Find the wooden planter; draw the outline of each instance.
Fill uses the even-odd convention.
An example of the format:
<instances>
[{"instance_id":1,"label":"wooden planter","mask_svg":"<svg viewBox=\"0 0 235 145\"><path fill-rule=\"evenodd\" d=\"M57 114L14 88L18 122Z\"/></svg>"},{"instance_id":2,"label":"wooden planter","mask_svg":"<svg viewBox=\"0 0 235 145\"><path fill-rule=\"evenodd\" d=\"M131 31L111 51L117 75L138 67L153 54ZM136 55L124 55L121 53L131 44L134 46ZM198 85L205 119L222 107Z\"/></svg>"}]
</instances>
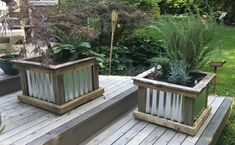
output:
<instances>
[{"instance_id":1,"label":"wooden planter","mask_svg":"<svg viewBox=\"0 0 235 145\"><path fill-rule=\"evenodd\" d=\"M195 135L198 130L208 116L211 110L211 106L207 106L208 92L208 88L210 83L215 76L215 74L209 73L199 72L205 74L205 77L200 81L193 87L188 87L169 83L160 81L152 80L145 78L148 74L154 71L154 68L139 75L133 79L135 84L139 86L138 95L139 100L138 105L138 111L134 111L134 116L139 119L154 123L174 129L191 135Z\"/></svg>"},{"instance_id":2,"label":"wooden planter","mask_svg":"<svg viewBox=\"0 0 235 145\"><path fill-rule=\"evenodd\" d=\"M98 69L97 62L95 58L87 58L61 64L57 65L42 66L42 64L38 62L32 61L38 59L36 58L30 60L20 60L12 61L14 66L19 69L21 77L22 92L23 94L18 96L18 99L23 102L42 108L57 114L61 115L73 109L78 106L98 97L102 95L104 91L104 88L99 88L98 73Z\"/></svg>"}]
</instances>

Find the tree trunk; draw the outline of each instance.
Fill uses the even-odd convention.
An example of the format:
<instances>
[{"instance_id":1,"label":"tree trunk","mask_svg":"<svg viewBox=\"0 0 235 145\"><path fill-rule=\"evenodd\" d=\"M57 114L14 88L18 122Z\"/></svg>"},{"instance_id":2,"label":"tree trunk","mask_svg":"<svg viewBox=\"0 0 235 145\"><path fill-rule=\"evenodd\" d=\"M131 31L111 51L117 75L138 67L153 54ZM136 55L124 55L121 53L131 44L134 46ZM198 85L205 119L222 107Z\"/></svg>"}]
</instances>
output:
<instances>
[{"instance_id":1,"label":"tree trunk","mask_svg":"<svg viewBox=\"0 0 235 145\"><path fill-rule=\"evenodd\" d=\"M231 25L235 25L235 2L231 2L230 4L230 8L228 9L228 13L225 18L225 24Z\"/></svg>"}]
</instances>

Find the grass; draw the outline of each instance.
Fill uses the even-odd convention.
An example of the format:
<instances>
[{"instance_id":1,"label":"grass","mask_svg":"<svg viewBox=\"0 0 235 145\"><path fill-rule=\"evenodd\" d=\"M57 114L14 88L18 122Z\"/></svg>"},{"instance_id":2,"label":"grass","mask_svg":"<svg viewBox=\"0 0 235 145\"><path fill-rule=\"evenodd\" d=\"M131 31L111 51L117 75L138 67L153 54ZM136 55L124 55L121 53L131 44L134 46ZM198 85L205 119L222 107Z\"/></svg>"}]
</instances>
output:
<instances>
[{"instance_id":1,"label":"grass","mask_svg":"<svg viewBox=\"0 0 235 145\"><path fill-rule=\"evenodd\" d=\"M226 62L223 68L218 68L217 79L217 87L216 91L219 96L230 96L234 98L235 96L235 42L235 28L233 27L225 27L219 26L217 34L216 32L215 39L217 40L221 39L223 48L220 56L217 56L217 58L213 57L210 59L219 60L226 60ZM218 145L234 145L235 143L235 137L234 139L235 131L235 107L233 107L229 120L225 128L222 133L221 137L219 138ZM207 67L203 69L207 71L211 70L211 68Z\"/></svg>"},{"instance_id":2,"label":"grass","mask_svg":"<svg viewBox=\"0 0 235 145\"><path fill-rule=\"evenodd\" d=\"M226 61L225 65L221 68L217 68L217 86L216 91L217 95L222 96L229 96L235 98L235 27L232 27L218 26L218 30L216 33L214 38L214 42L222 41L221 42L222 46L222 50L216 55L211 57L210 60L224 60ZM235 131L235 107L233 107L229 120L218 141L218 145L234 145L235 143L235 137L234 139ZM140 33L157 39L161 39L161 34L160 36L158 30L154 30L149 28L144 28L146 29L142 29L137 33ZM207 65L205 65L201 70L206 71L213 72L213 69Z\"/></svg>"}]
</instances>

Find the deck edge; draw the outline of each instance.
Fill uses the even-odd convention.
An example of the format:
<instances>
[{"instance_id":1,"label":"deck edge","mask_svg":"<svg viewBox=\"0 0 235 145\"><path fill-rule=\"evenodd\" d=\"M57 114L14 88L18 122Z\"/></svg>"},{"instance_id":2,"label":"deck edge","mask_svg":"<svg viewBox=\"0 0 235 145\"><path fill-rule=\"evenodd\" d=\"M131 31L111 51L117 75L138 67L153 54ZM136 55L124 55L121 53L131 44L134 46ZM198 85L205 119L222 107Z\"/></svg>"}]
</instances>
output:
<instances>
[{"instance_id":1,"label":"deck edge","mask_svg":"<svg viewBox=\"0 0 235 145\"><path fill-rule=\"evenodd\" d=\"M137 91L138 87L134 86L129 89L125 91L111 99L94 108L75 118L61 126L51 131L44 135L29 143L27 144L30 145L40 144L49 145L73 145L81 143L97 132L108 124L115 120L116 119L121 115L125 113L132 108L137 105Z\"/></svg>"},{"instance_id":2,"label":"deck edge","mask_svg":"<svg viewBox=\"0 0 235 145\"><path fill-rule=\"evenodd\" d=\"M214 145L217 143L218 139L222 132L226 124L230 114L232 106L233 99L229 97L228 97L226 98L225 98L221 105L219 107L212 119L209 123L208 125L197 142L196 141L196 145Z\"/></svg>"}]
</instances>

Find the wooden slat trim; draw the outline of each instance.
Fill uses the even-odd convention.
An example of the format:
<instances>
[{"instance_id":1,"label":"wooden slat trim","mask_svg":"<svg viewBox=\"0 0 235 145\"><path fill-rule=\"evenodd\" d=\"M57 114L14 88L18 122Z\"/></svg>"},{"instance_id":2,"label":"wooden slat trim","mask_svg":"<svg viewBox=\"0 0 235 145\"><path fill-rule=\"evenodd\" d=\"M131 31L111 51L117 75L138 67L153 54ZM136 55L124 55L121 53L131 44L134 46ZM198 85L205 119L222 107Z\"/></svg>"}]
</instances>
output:
<instances>
[{"instance_id":1,"label":"wooden slat trim","mask_svg":"<svg viewBox=\"0 0 235 145\"><path fill-rule=\"evenodd\" d=\"M175 93L179 95L192 98L196 98L197 94L198 93L186 92L188 91L183 91L176 89L174 89L166 87L161 86L160 88L160 86L156 86L150 83L139 81L134 80L134 84L139 86L142 87L154 89L160 91Z\"/></svg>"},{"instance_id":2,"label":"wooden slat trim","mask_svg":"<svg viewBox=\"0 0 235 145\"><path fill-rule=\"evenodd\" d=\"M194 111L195 99L186 97L185 98L183 103L184 107L184 124L192 126L194 122Z\"/></svg>"},{"instance_id":3,"label":"wooden slat trim","mask_svg":"<svg viewBox=\"0 0 235 145\"><path fill-rule=\"evenodd\" d=\"M150 73L154 72L155 68L152 68L136 76L134 79L139 78L144 78L145 77Z\"/></svg>"},{"instance_id":4,"label":"wooden slat trim","mask_svg":"<svg viewBox=\"0 0 235 145\"><path fill-rule=\"evenodd\" d=\"M54 75L52 76L53 86L55 100L55 104L60 105L64 104L66 102L65 99L65 95L64 80L63 75L59 75L59 76Z\"/></svg>"},{"instance_id":5,"label":"wooden slat trim","mask_svg":"<svg viewBox=\"0 0 235 145\"><path fill-rule=\"evenodd\" d=\"M199 92L201 91L205 88L212 82L216 75L213 73L207 73L207 75L200 81L194 86L194 89Z\"/></svg>"},{"instance_id":6,"label":"wooden slat trim","mask_svg":"<svg viewBox=\"0 0 235 145\"><path fill-rule=\"evenodd\" d=\"M28 86L27 79L27 75L25 70L20 69L19 71L21 79L19 80L21 80L21 84L22 90L23 95L29 95Z\"/></svg>"},{"instance_id":7,"label":"wooden slat trim","mask_svg":"<svg viewBox=\"0 0 235 145\"><path fill-rule=\"evenodd\" d=\"M168 87L166 88L170 89L178 90L186 92L193 94L198 93L198 91L193 88L179 85L171 83L164 82L162 81L152 80L145 78L133 78L135 84L136 83L141 83L139 82L150 84L148 85L153 85L160 88L164 87Z\"/></svg>"},{"instance_id":8,"label":"wooden slat trim","mask_svg":"<svg viewBox=\"0 0 235 145\"><path fill-rule=\"evenodd\" d=\"M102 96L104 89L102 88L100 88L96 90L79 97L62 105L59 105L45 101L41 100L31 97L23 95L19 95L18 98L21 101L25 103L30 104L34 106L36 106L49 111L55 113L59 115L62 115L67 112L77 107L82 104L98 97Z\"/></svg>"},{"instance_id":9,"label":"wooden slat trim","mask_svg":"<svg viewBox=\"0 0 235 145\"><path fill-rule=\"evenodd\" d=\"M143 112L145 112L146 106L146 88L142 87L139 87L138 92L138 111Z\"/></svg>"},{"instance_id":10,"label":"wooden slat trim","mask_svg":"<svg viewBox=\"0 0 235 145\"><path fill-rule=\"evenodd\" d=\"M99 88L99 73L97 61L92 67L92 75L93 89L94 90L98 88Z\"/></svg>"},{"instance_id":11,"label":"wooden slat trim","mask_svg":"<svg viewBox=\"0 0 235 145\"><path fill-rule=\"evenodd\" d=\"M220 135L224 128L229 117L231 110L233 101L232 98L228 97L224 99L224 100L216 112L209 124L204 131L199 139L196 143L196 145L215 145L218 140Z\"/></svg>"},{"instance_id":12,"label":"wooden slat trim","mask_svg":"<svg viewBox=\"0 0 235 145\"><path fill-rule=\"evenodd\" d=\"M197 120L196 120L192 126L186 125L176 122L163 118L162 118L148 114L137 111L134 111L134 117L141 120L148 121L148 122L157 124L171 128L181 132L186 133L193 136L194 135L195 135L203 123L209 115L212 107L210 106L206 108Z\"/></svg>"},{"instance_id":13,"label":"wooden slat trim","mask_svg":"<svg viewBox=\"0 0 235 145\"><path fill-rule=\"evenodd\" d=\"M36 71L47 73L57 74L57 75L61 74L66 71L78 69L82 67L95 64L97 62L95 58L91 57L88 58L82 59L81 59L74 61L69 62L57 65L52 65L44 66L40 63L39 62L35 62L27 60L13 60L11 61L13 65L15 68ZM33 60L33 57L32 59L29 60ZM34 58L37 59L39 58Z\"/></svg>"},{"instance_id":14,"label":"wooden slat trim","mask_svg":"<svg viewBox=\"0 0 235 145\"><path fill-rule=\"evenodd\" d=\"M189 96L193 96L194 97L197 95L194 95L202 91L202 89L206 88L213 79L214 79L215 75L214 73L210 73L199 71L197 71L197 73L206 74L206 76L193 87L189 87L175 84L165 82L154 80L152 80L145 78L148 74L153 72L154 70L154 68L148 70L137 76L133 78L134 82L134 84L138 85L141 84L146 84L155 88L160 88L158 89L164 91L169 90L169 91L171 90L175 92L184 92L184 94L189 94ZM182 93L181 95L183 95Z\"/></svg>"}]
</instances>

